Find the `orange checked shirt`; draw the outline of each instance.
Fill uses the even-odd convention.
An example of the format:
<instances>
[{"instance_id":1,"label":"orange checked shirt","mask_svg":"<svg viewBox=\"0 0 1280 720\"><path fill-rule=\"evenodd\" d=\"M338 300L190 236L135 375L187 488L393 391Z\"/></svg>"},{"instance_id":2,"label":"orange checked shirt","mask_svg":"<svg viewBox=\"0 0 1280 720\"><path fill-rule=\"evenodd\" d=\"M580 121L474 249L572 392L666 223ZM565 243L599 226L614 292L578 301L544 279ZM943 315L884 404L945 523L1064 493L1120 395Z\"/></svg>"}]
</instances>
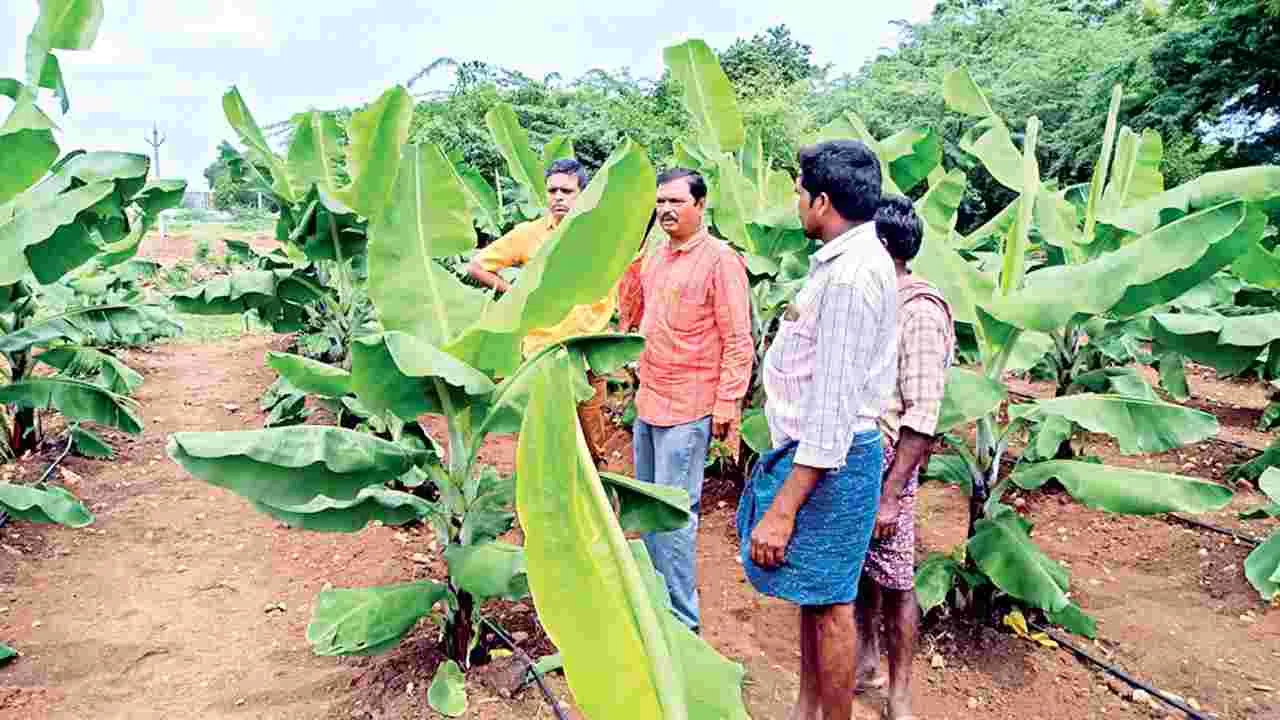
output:
<instances>
[{"instance_id":1,"label":"orange checked shirt","mask_svg":"<svg viewBox=\"0 0 1280 720\"><path fill-rule=\"evenodd\" d=\"M708 416L736 422L740 414L739 404L748 387L754 354L750 325L749 289L743 261L725 242L712 237L705 230L678 248L662 247L647 261L640 275L640 331L646 341L639 368L640 386L636 396L637 417L651 425L666 427L692 422Z\"/></svg>"}]
</instances>

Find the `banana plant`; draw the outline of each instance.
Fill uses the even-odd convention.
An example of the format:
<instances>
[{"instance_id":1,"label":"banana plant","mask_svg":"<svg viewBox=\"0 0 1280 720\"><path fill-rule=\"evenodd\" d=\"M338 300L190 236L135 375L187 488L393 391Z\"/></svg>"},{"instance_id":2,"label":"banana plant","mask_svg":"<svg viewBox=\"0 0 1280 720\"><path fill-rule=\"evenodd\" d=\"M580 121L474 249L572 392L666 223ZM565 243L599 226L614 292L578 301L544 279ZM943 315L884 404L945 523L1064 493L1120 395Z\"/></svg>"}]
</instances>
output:
<instances>
[{"instance_id":1,"label":"banana plant","mask_svg":"<svg viewBox=\"0 0 1280 720\"><path fill-rule=\"evenodd\" d=\"M131 296L94 304L65 301L78 288L93 284L85 273L68 279L70 273L86 267L101 273L130 260L142 238L161 212L182 199L184 181L148 180L149 160L144 154L75 151L62 156L54 134L55 126L37 103L40 88L52 89L65 113L70 106L55 49L82 50L92 47L102 16L102 2L41 2L40 14L28 38L26 79L0 78L0 92L15 103L0 130L0 286L0 354L6 362L0 378L0 429L6 454L20 455L41 440L37 410L56 409L72 423L81 447L101 451L104 443L79 423L94 422L137 434L142 428L128 394L131 384L109 381L137 375L92 345L129 344L161 319L162 311ZM43 362L60 371L52 375L33 375L35 364Z\"/></svg>"},{"instance_id":2,"label":"banana plant","mask_svg":"<svg viewBox=\"0 0 1280 720\"><path fill-rule=\"evenodd\" d=\"M1275 602L1280 595L1280 529L1278 529L1249 554L1245 562L1245 573L1248 580L1257 590L1264 600ZM1280 468L1272 467L1263 472L1258 481L1259 488L1269 500L1268 504L1241 515L1242 519L1280 518Z\"/></svg>"},{"instance_id":3,"label":"banana plant","mask_svg":"<svg viewBox=\"0 0 1280 720\"><path fill-rule=\"evenodd\" d=\"M1081 503L1109 512L1135 514L1208 511L1224 507L1231 497L1230 489L1196 478L1127 469L1074 460L1029 461L1026 453L1009 474L1002 470L1011 441L1031 426L1037 430L1029 442L1046 457L1078 428L1115 437L1123 454L1159 453L1213 436L1218 428L1214 416L1145 396L1084 392L1008 407L1007 422L999 412L1009 396L1004 378L1019 342L1034 332L1049 336L1063 355L1075 352L1081 325L1092 318L1126 319L1170 302L1227 267L1262 239L1267 219L1255 178L1270 175L1270 167L1241 170L1234 184L1218 186L1212 195L1191 184L1151 196L1135 205L1124 203L1121 178L1133 178L1137 169L1123 171L1125 151L1111 163L1114 111L1110 117L1100 162L1094 169L1082 226L1064 193L1042 183L1034 155L1040 122L1033 117L1027 121L1021 150L1012 142L1013 134L963 69L948 74L944 90L949 108L980 118L961 143L999 182L1020 193L1006 216L996 273L981 270L962 256L963 238L926 219L926 236L915 269L942 289L958 320L971 327L982 358L977 368L951 369L938 430L945 433L973 421L977 429L972 443L948 434L947 443L955 453L933 458L927 474L961 484L970 495L969 540L950 554L934 554L918 569L916 586L925 609L941 604L960 578L971 590L993 588L1042 611L1073 632L1092 635L1095 623L1069 600L1067 569L1047 557L1031 539L1032 525L1000 500L1013 487L1034 491L1055 480ZM1029 272L1034 230L1044 255L1058 257Z\"/></svg>"},{"instance_id":4,"label":"banana plant","mask_svg":"<svg viewBox=\"0 0 1280 720\"><path fill-rule=\"evenodd\" d=\"M636 336L606 335L568 339L522 362L519 341L529 330L554 324L574 307L605 294L635 254L655 180L644 150L628 142L611 156L571 213L525 269L514 289L498 299L464 284L436 260L474 250L476 235L466 193L451 161L434 145L415 145L381 129L400 125L398 116L375 122L352 122L352 185L369 184L365 172L393 178L381 191L368 193L359 212L368 219L368 286L379 328L352 342L349 367L336 367L295 355L273 353L268 362L294 389L358 408L381 436L338 427L300 426L234 433L176 433L169 441L169 456L194 476L248 498L255 508L296 527L318 531L353 532L376 520L391 526L420 521L430 525L448 577L378 588L322 591L306 635L318 654L329 655L371 654L394 647L419 621L439 608L447 657L466 668L479 638L475 627L487 598L522 598L548 569L529 561L525 549L500 541L513 526L512 500L522 484L554 482L564 467L519 470L519 479L503 477L478 459L485 437L491 433L530 432L551 418L529 399L544 364L570 362L573 370L563 403L589 396L585 369L607 374L638 354L641 342ZM689 498L611 475L605 478L623 528L638 532L674 529L689 521ZM539 536L562 519L524 517L525 536ZM564 595L534 597L540 614L553 613L572 599ZM445 418L445 433L435 438L419 419L430 413ZM387 107L399 107L409 93L398 87L383 96ZM608 630L594 640L611 655L617 633ZM448 664L436 694L443 703L451 694ZM358 194L339 187L334 194L351 197Z\"/></svg>"}]
</instances>

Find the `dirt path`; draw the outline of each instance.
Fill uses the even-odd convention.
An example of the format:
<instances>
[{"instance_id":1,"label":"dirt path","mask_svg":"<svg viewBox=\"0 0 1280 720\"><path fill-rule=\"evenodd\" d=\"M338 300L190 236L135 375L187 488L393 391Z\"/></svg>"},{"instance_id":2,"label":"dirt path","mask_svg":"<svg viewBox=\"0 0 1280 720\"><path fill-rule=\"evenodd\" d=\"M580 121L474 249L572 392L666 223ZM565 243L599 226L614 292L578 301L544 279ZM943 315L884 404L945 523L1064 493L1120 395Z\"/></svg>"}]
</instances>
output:
<instances>
[{"instance_id":1,"label":"dirt path","mask_svg":"<svg viewBox=\"0 0 1280 720\"><path fill-rule=\"evenodd\" d=\"M269 339L254 337L212 346L171 345L132 355L129 362L147 377L138 395L148 427L140 438L115 442L123 457L115 463L70 459L67 464L82 479L73 489L89 502L98 519L88 531L14 524L3 531L3 542L24 554L0 556L0 603L8 608L0 617L0 634L24 655L0 676L0 717L25 718L306 718L322 716L346 681L339 664L312 655L303 637L311 600L325 581L346 585L404 580L413 574L402 547L394 547L389 532L342 536L289 533L233 495L191 479L163 454L166 435L177 430L228 430L262 426L255 399L272 378L261 362ZM287 611L264 613L265 605L283 602Z\"/></svg>"}]
</instances>

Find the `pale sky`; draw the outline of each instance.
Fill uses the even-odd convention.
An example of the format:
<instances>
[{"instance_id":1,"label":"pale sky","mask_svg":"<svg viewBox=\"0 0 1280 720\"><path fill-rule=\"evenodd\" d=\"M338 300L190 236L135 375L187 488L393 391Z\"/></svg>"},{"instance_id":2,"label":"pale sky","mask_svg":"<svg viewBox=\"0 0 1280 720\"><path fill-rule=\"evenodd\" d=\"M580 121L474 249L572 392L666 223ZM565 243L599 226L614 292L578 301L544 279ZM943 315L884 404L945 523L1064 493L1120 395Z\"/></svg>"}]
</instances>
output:
<instances>
[{"instance_id":1,"label":"pale sky","mask_svg":"<svg viewBox=\"0 0 1280 720\"><path fill-rule=\"evenodd\" d=\"M623 3L565 0L549 3L498 1L453 2L433 9L389 0L220 0L106 0L106 14L94 48L86 52L58 51L71 98L71 113L61 116L47 91L42 104L64 131L57 137L64 152L76 148L151 152L144 142L154 121L167 139L160 152L162 176L186 178L192 191L207 189L202 170L213 160L218 141L235 139L221 112L220 97L230 85L237 85L261 125L279 121L309 107L330 108L367 102L439 57L484 61L540 78L553 71L571 79L595 67L611 71L629 67L634 77L657 77L662 71L661 48L697 36L718 50L784 21L798 40L813 46L817 63L834 63L836 73L855 70L868 58L897 41L892 20L921 21L929 16L936 0L883 2L803 3L756 0L700 3L642 0ZM35 20L38 0L4 0L0 5L0 77L23 77L25 39ZM0 119L9 112L9 100L0 97ZM443 71L432 78L437 86L449 79ZM420 82L413 91L430 89Z\"/></svg>"}]
</instances>

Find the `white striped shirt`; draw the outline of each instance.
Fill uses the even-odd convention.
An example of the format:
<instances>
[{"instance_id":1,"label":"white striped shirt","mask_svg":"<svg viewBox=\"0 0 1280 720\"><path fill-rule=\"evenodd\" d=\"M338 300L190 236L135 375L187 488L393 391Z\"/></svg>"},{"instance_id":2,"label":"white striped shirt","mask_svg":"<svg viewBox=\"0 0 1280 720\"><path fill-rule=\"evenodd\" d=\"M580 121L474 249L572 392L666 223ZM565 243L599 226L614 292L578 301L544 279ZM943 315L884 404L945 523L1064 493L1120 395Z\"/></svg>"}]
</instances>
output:
<instances>
[{"instance_id":1,"label":"white striped shirt","mask_svg":"<svg viewBox=\"0 0 1280 720\"><path fill-rule=\"evenodd\" d=\"M764 383L767 396L766 415L775 448L791 440L799 441L794 463L811 467L836 468L843 466L855 432L874 429L897 379L897 283L894 263L878 239L873 222L866 222L826 244L814 253L807 281L783 317L781 327L764 361Z\"/></svg>"}]
</instances>

